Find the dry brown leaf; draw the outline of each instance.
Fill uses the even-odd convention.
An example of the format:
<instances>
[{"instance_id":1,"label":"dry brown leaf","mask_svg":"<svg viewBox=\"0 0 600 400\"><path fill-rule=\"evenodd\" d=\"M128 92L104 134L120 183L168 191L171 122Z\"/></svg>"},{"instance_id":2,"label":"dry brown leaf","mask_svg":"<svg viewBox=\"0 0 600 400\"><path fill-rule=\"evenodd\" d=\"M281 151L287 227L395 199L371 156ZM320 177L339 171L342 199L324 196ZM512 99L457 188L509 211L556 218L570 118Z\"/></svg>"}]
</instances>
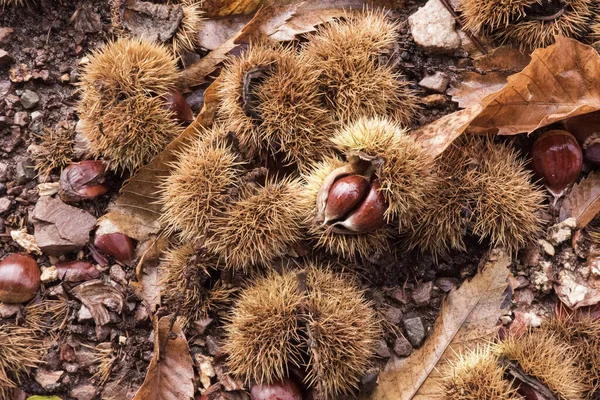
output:
<instances>
[{"instance_id":1,"label":"dry brown leaf","mask_svg":"<svg viewBox=\"0 0 600 400\"><path fill-rule=\"evenodd\" d=\"M457 86L449 89L448 94L452 95L452 100L458 103L461 108L466 108L474 104L479 104L484 97L501 89L506 85L508 76L519 72L525 68L531 60L530 56L519 51L519 49L512 46L503 46L495 49L488 54L480 57L473 60L474 71L469 70L462 73L459 77Z\"/></svg>"},{"instance_id":2,"label":"dry brown leaf","mask_svg":"<svg viewBox=\"0 0 600 400\"><path fill-rule=\"evenodd\" d=\"M370 398L384 400L433 399L438 396L436 375L446 360L462 350L494 335L497 330L497 321L511 303L506 299L507 279L509 275L510 258L506 252L496 249L490 252L483 267L471 281L464 282L461 287L450 292L442 304L440 314L436 322L432 333L423 346L406 359L390 359L385 371L380 374L378 386Z\"/></svg>"},{"instance_id":3,"label":"dry brown leaf","mask_svg":"<svg viewBox=\"0 0 600 400\"><path fill-rule=\"evenodd\" d=\"M263 0L204 0L202 4L202 8L208 18L221 17L225 17L235 15L245 15L252 14L259 9L259 7L263 4Z\"/></svg>"},{"instance_id":4,"label":"dry brown leaf","mask_svg":"<svg viewBox=\"0 0 600 400\"><path fill-rule=\"evenodd\" d=\"M198 32L198 42L200 46L208 50L215 50L221 46L238 32L252 19L252 15L241 15L224 18L205 20L202 25L202 29Z\"/></svg>"},{"instance_id":5,"label":"dry brown leaf","mask_svg":"<svg viewBox=\"0 0 600 400\"><path fill-rule=\"evenodd\" d=\"M111 281L107 283L101 279L98 279L85 282L75 287L72 291L73 295L81 301L89 310L93 318L96 325L96 335L101 342L108 333L103 329L106 324L110 322L110 315L108 310L116 312L120 314L122 312L125 302L125 296L124 289L119 285Z\"/></svg>"},{"instance_id":6,"label":"dry brown leaf","mask_svg":"<svg viewBox=\"0 0 600 400\"><path fill-rule=\"evenodd\" d=\"M192 399L194 395L194 378L193 363L185 336L179 323L175 321L171 328L172 316L164 316L155 324L154 337L154 355L150 363L144 382L136 394L133 400L171 400Z\"/></svg>"},{"instance_id":7,"label":"dry brown leaf","mask_svg":"<svg viewBox=\"0 0 600 400\"><path fill-rule=\"evenodd\" d=\"M574 185L571 191L564 199L560 209L560 222L571 217L576 218L576 229L583 229L600 211L600 173L593 171L587 177L577 184Z\"/></svg>"}]
</instances>

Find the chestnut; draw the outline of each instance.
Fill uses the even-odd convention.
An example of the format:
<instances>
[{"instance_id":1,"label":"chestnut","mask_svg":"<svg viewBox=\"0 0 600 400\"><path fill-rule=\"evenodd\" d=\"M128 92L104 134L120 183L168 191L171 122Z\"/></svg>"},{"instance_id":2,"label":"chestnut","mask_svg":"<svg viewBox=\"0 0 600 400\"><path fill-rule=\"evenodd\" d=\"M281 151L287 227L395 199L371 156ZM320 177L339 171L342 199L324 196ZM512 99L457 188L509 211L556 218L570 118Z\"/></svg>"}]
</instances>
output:
<instances>
[{"instance_id":1,"label":"chestnut","mask_svg":"<svg viewBox=\"0 0 600 400\"><path fill-rule=\"evenodd\" d=\"M105 255L111 256L116 260L124 263L128 263L132 261L134 257L134 248L132 239L121 233L116 232L116 233L105 234L96 236L94 242L95 248Z\"/></svg>"},{"instance_id":2,"label":"chestnut","mask_svg":"<svg viewBox=\"0 0 600 400\"><path fill-rule=\"evenodd\" d=\"M63 170L61 174L60 181L59 195L64 202L77 202L86 199L92 199L106 193L108 189L105 185L105 179L106 165L103 161L91 160L72 164Z\"/></svg>"},{"instance_id":3,"label":"chestnut","mask_svg":"<svg viewBox=\"0 0 600 400\"><path fill-rule=\"evenodd\" d=\"M369 193L370 185L367 179L358 175L350 175L339 179L333 184L330 190L325 211L325 222L339 219L347 215L365 199Z\"/></svg>"},{"instance_id":4,"label":"chestnut","mask_svg":"<svg viewBox=\"0 0 600 400\"><path fill-rule=\"evenodd\" d=\"M366 198L357 209L350 213L346 219L340 224L350 230L359 233L371 231L380 228L384 223L384 214L388 207L388 204L380 190L379 182L376 179L371 185L370 189Z\"/></svg>"},{"instance_id":5,"label":"chestnut","mask_svg":"<svg viewBox=\"0 0 600 400\"><path fill-rule=\"evenodd\" d=\"M600 165L600 112L595 112L581 115L567 119L564 123L565 129L570 132L575 136L582 148L585 159L590 162L596 165Z\"/></svg>"},{"instance_id":6,"label":"chestnut","mask_svg":"<svg viewBox=\"0 0 600 400\"><path fill-rule=\"evenodd\" d=\"M188 123L193 121L194 119L193 113L184 96L177 90L173 90L167 97L166 102L166 108L173 113L173 117L177 120L183 123Z\"/></svg>"},{"instance_id":7,"label":"chestnut","mask_svg":"<svg viewBox=\"0 0 600 400\"><path fill-rule=\"evenodd\" d=\"M537 175L541 177L549 192L556 198L561 197L565 192L567 188L577 180L581 172L583 161L583 153L575 137L569 132L562 130L551 130L540 135L533 145L531 153L532 159L532 166Z\"/></svg>"},{"instance_id":8,"label":"chestnut","mask_svg":"<svg viewBox=\"0 0 600 400\"><path fill-rule=\"evenodd\" d=\"M0 301L6 303L22 303L27 302L34 298L40 287L40 270L36 261L30 256L23 254L11 254L0 262Z\"/></svg>"},{"instance_id":9,"label":"chestnut","mask_svg":"<svg viewBox=\"0 0 600 400\"><path fill-rule=\"evenodd\" d=\"M284 379L276 381L268 385L261 385L257 384L252 387L250 392L251 400L301 400L302 396L298 386L291 380L285 377Z\"/></svg>"}]
</instances>

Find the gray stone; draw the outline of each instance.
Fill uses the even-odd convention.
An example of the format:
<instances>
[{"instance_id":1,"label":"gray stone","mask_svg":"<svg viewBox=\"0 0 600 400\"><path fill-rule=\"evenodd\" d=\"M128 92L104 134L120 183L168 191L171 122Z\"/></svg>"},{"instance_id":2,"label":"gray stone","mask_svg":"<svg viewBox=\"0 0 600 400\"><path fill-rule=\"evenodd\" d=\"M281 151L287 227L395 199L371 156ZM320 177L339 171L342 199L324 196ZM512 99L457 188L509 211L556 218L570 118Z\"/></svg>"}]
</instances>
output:
<instances>
[{"instance_id":1,"label":"gray stone","mask_svg":"<svg viewBox=\"0 0 600 400\"><path fill-rule=\"evenodd\" d=\"M385 340L380 340L380 343L378 348L376 351L377 356L381 357L382 358L387 358L391 356L391 353Z\"/></svg>"},{"instance_id":2,"label":"gray stone","mask_svg":"<svg viewBox=\"0 0 600 400\"><path fill-rule=\"evenodd\" d=\"M400 323L402 317L402 313L401 309L394 307L389 307L389 308L385 310L384 315L387 320L391 323L395 325Z\"/></svg>"},{"instance_id":3,"label":"gray stone","mask_svg":"<svg viewBox=\"0 0 600 400\"><path fill-rule=\"evenodd\" d=\"M14 58L6 51L2 49L0 49L0 65L8 65L14 63Z\"/></svg>"},{"instance_id":4,"label":"gray stone","mask_svg":"<svg viewBox=\"0 0 600 400\"><path fill-rule=\"evenodd\" d=\"M15 170L14 179L17 185L22 185L34 179L36 175L33 161L28 158L24 160L16 163Z\"/></svg>"},{"instance_id":5,"label":"gray stone","mask_svg":"<svg viewBox=\"0 0 600 400\"><path fill-rule=\"evenodd\" d=\"M432 295L433 287L433 281L423 283L419 284L412 292L412 298L414 302L415 302L417 306L424 306L429 304Z\"/></svg>"},{"instance_id":6,"label":"gray stone","mask_svg":"<svg viewBox=\"0 0 600 400\"><path fill-rule=\"evenodd\" d=\"M90 311L85 305L81 305L81 306L77 314L77 319L79 322L88 321L93 319L93 317Z\"/></svg>"},{"instance_id":7,"label":"gray stone","mask_svg":"<svg viewBox=\"0 0 600 400\"><path fill-rule=\"evenodd\" d=\"M4 98L10 91L12 83L11 84L10 80L0 80L0 98Z\"/></svg>"},{"instance_id":8,"label":"gray stone","mask_svg":"<svg viewBox=\"0 0 600 400\"><path fill-rule=\"evenodd\" d=\"M407 304L408 300L408 297L405 290L401 289L395 289L389 293L389 296L398 302L402 304Z\"/></svg>"},{"instance_id":9,"label":"gray stone","mask_svg":"<svg viewBox=\"0 0 600 400\"><path fill-rule=\"evenodd\" d=\"M438 93L444 93L448 85L450 79L447 74L438 71L431 75L429 75L422 79L419 83L420 86L433 92Z\"/></svg>"},{"instance_id":10,"label":"gray stone","mask_svg":"<svg viewBox=\"0 0 600 400\"><path fill-rule=\"evenodd\" d=\"M89 384L83 384L73 388L69 393L70 397L72 397L78 400L93 400L96 395L96 386Z\"/></svg>"},{"instance_id":11,"label":"gray stone","mask_svg":"<svg viewBox=\"0 0 600 400\"><path fill-rule=\"evenodd\" d=\"M429 0L425 5L412 15L409 18L410 29L415 43L427 51L432 52L451 52L460 48L461 44L460 36L455 29L455 21L453 17L440 0Z\"/></svg>"},{"instance_id":12,"label":"gray stone","mask_svg":"<svg viewBox=\"0 0 600 400\"><path fill-rule=\"evenodd\" d=\"M12 120L13 121L10 117L4 116L0 116L0 127L4 127L9 125L12 124Z\"/></svg>"},{"instance_id":13,"label":"gray stone","mask_svg":"<svg viewBox=\"0 0 600 400\"><path fill-rule=\"evenodd\" d=\"M31 120L34 121L40 120L43 116L43 113L40 111L35 111L31 113Z\"/></svg>"},{"instance_id":14,"label":"gray stone","mask_svg":"<svg viewBox=\"0 0 600 400\"><path fill-rule=\"evenodd\" d=\"M402 357L407 357L412 353L413 349L412 345L411 344L407 339L402 336L400 336L395 340L394 345L394 352L397 356Z\"/></svg>"},{"instance_id":15,"label":"gray stone","mask_svg":"<svg viewBox=\"0 0 600 400\"><path fill-rule=\"evenodd\" d=\"M33 108L37 106L40 100L40 98L38 94L37 93L30 90L25 90L20 99L22 105L25 109L29 109Z\"/></svg>"},{"instance_id":16,"label":"gray stone","mask_svg":"<svg viewBox=\"0 0 600 400\"><path fill-rule=\"evenodd\" d=\"M34 234L36 242L43 252L49 255L58 256L81 249L88 243L90 231L93 229L96 222L96 218L87 212L78 208L67 205L60 200L49 196L43 196L38 201L33 211L31 219L34 225Z\"/></svg>"},{"instance_id":17,"label":"gray stone","mask_svg":"<svg viewBox=\"0 0 600 400\"><path fill-rule=\"evenodd\" d=\"M206 343L209 354L216 356L220 349L217 339L212 336L208 335L207 337L206 335Z\"/></svg>"},{"instance_id":18,"label":"gray stone","mask_svg":"<svg viewBox=\"0 0 600 400\"><path fill-rule=\"evenodd\" d=\"M435 283L443 292L447 293L457 286L458 282L457 278L443 277L438 279L437 279Z\"/></svg>"},{"instance_id":19,"label":"gray stone","mask_svg":"<svg viewBox=\"0 0 600 400\"><path fill-rule=\"evenodd\" d=\"M0 163L0 182L7 182L9 179L9 167L7 163L1 162Z\"/></svg>"},{"instance_id":20,"label":"gray stone","mask_svg":"<svg viewBox=\"0 0 600 400\"><path fill-rule=\"evenodd\" d=\"M404 319L404 325L407 335L409 342L415 347L419 347L422 343L425 338L425 328L422 321L422 317L416 317Z\"/></svg>"},{"instance_id":21,"label":"gray stone","mask_svg":"<svg viewBox=\"0 0 600 400\"><path fill-rule=\"evenodd\" d=\"M1 199L0 197L0 215L5 213L8 211L9 211L13 204L13 201L10 199L6 197L2 197Z\"/></svg>"},{"instance_id":22,"label":"gray stone","mask_svg":"<svg viewBox=\"0 0 600 400\"><path fill-rule=\"evenodd\" d=\"M29 116L27 112L24 111L20 111L15 113L14 118L14 122L13 120L14 125L17 125L23 127L27 125L29 120Z\"/></svg>"}]
</instances>

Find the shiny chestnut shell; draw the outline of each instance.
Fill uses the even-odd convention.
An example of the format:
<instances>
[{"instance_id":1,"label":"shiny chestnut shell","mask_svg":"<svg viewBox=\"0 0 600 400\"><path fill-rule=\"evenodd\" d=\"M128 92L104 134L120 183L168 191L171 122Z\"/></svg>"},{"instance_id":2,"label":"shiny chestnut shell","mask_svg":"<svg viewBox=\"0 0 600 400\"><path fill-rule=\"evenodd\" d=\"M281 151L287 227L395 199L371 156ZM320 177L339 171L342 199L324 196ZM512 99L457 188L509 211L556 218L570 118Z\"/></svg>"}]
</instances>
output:
<instances>
[{"instance_id":1,"label":"shiny chestnut shell","mask_svg":"<svg viewBox=\"0 0 600 400\"><path fill-rule=\"evenodd\" d=\"M27 302L33 299L40 287L40 270L37 263L32 257L22 254L11 254L0 262L0 301L7 303L22 303Z\"/></svg>"},{"instance_id":2,"label":"shiny chestnut shell","mask_svg":"<svg viewBox=\"0 0 600 400\"><path fill-rule=\"evenodd\" d=\"M380 228L384 223L384 217L385 213L388 208L388 204L383 194L380 190L380 184L376 179L372 184L369 192L366 198L359 207L355 210L343 221L342 225L352 231L359 233L365 233Z\"/></svg>"},{"instance_id":3,"label":"shiny chestnut shell","mask_svg":"<svg viewBox=\"0 0 600 400\"><path fill-rule=\"evenodd\" d=\"M94 242L94 246L102 253L106 255L111 256L116 260L124 263L128 263L134 259L134 248L132 239L125 235L117 232L117 233L104 234L96 236Z\"/></svg>"},{"instance_id":4,"label":"shiny chestnut shell","mask_svg":"<svg viewBox=\"0 0 600 400\"><path fill-rule=\"evenodd\" d=\"M562 196L567 187L576 181L581 172L583 161L583 156L581 148L573 135L566 131L560 130L553 130L544 133L535 141L531 152L532 160L532 166L537 175L541 177L549 191L556 197Z\"/></svg>"},{"instance_id":5,"label":"shiny chestnut shell","mask_svg":"<svg viewBox=\"0 0 600 400\"><path fill-rule=\"evenodd\" d=\"M567 119L564 123L565 129L574 135L581 146L583 150L584 159L596 165L600 165L600 143L596 140L590 144L588 140L591 136L600 136L600 112L595 112L581 115Z\"/></svg>"},{"instance_id":6,"label":"shiny chestnut shell","mask_svg":"<svg viewBox=\"0 0 600 400\"><path fill-rule=\"evenodd\" d=\"M350 175L337 179L330 189L325 210L325 222L337 220L345 216L356 207L367 197L370 188L370 184L367 179L359 175Z\"/></svg>"},{"instance_id":7,"label":"shiny chestnut shell","mask_svg":"<svg viewBox=\"0 0 600 400\"><path fill-rule=\"evenodd\" d=\"M72 164L62 171L59 183L60 187L59 195L64 202L75 202L87 199L91 199L97 197L106 193L108 189L105 184L106 163L96 160L90 160Z\"/></svg>"}]
</instances>

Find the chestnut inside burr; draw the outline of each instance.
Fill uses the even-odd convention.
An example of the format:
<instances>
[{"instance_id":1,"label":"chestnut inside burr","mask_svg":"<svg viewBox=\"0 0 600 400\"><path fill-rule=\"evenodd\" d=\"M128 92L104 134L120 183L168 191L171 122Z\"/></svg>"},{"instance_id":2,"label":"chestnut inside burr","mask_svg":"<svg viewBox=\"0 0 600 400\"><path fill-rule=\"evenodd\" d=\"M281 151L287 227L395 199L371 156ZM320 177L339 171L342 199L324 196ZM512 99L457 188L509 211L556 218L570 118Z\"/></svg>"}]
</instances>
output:
<instances>
[{"instance_id":1,"label":"chestnut inside burr","mask_svg":"<svg viewBox=\"0 0 600 400\"><path fill-rule=\"evenodd\" d=\"M526 19L530 20L545 21L553 21L559 19L565 12L566 5L563 1L559 0L543 0L540 2L536 2L529 6L525 8Z\"/></svg>"}]
</instances>

